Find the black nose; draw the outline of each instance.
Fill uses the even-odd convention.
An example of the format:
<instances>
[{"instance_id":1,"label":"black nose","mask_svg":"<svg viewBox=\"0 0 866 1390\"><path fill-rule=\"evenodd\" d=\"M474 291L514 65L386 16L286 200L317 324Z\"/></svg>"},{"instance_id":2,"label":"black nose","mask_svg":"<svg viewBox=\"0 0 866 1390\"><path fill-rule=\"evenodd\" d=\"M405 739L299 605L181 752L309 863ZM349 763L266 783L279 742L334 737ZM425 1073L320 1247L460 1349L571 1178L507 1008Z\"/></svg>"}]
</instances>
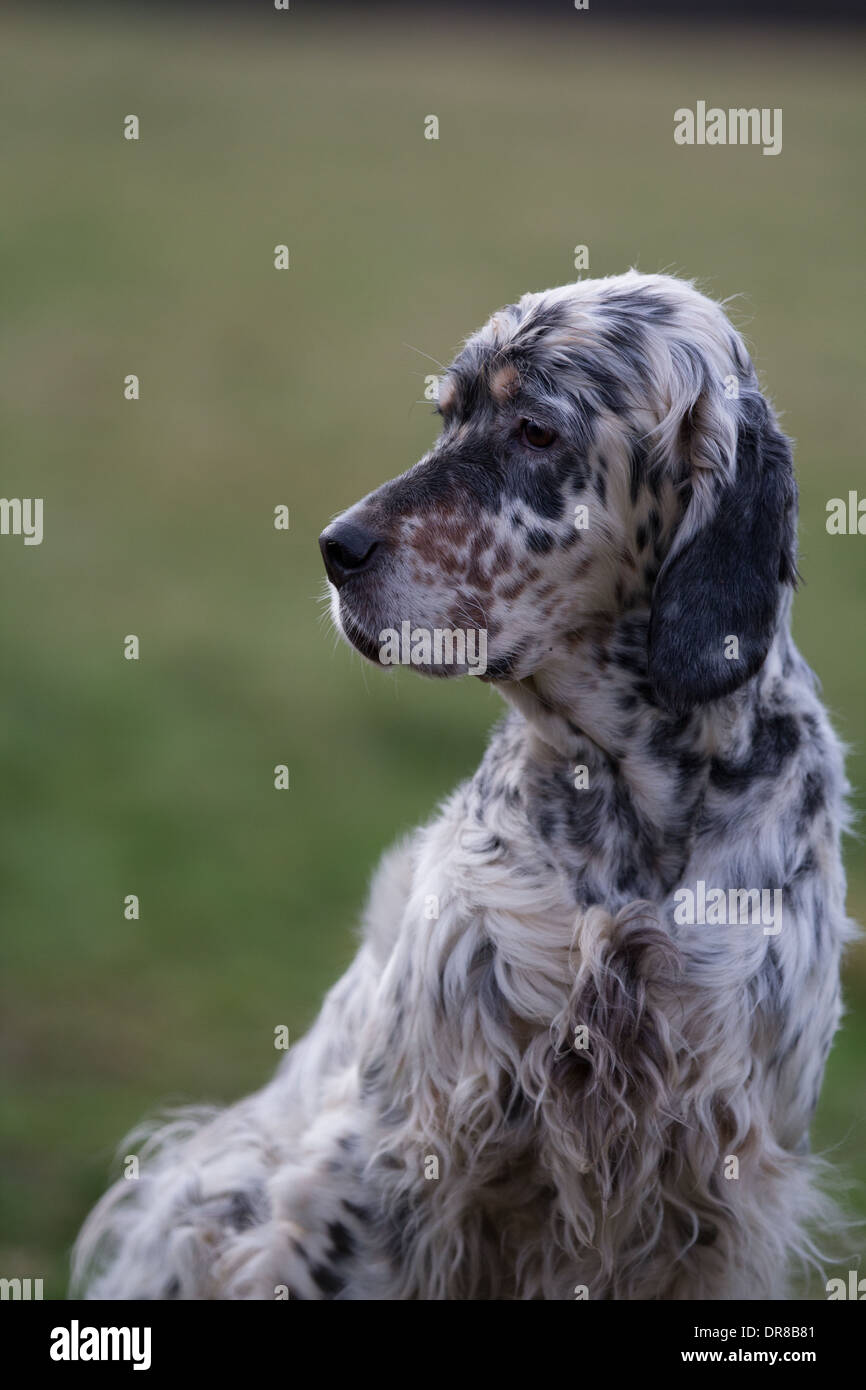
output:
<instances>
[{"instance_id":1,"label":"black nose","mask_svg":"<svg viewBox=\"0 0 866 1390\"><path fill-rule=\"evenodd\" d=\"M320 548L329 580L339 589L348 579L366 569L379 545L377 538L356 523L345 521L337 521L327 528L319 538Z\"/></svg>"}]
</instances>

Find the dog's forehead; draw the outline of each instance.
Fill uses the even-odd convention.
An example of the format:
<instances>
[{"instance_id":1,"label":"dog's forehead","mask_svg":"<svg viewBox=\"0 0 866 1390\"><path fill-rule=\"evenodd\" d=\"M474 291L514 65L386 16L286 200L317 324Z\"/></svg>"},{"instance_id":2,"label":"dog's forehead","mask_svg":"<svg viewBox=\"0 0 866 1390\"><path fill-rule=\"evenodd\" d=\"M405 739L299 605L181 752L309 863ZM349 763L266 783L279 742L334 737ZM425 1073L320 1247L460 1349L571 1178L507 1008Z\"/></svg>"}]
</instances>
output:
<instances>
[{"instance_id":1,"label":"dog's forehead","mask_svg":"<svg viewBox=\"0 0 866 1390\"><path fill-rule=\"evenodd\" d=\"M439 383L439 409L444 415L463 420L479 414L494 414L523 394L531 404L538 394L546 401L585 388L597 402L613 411L621 410L627 395L637 397L652 383L652 362L668 360L667 338L681 357L712 359L718 368L732 356L738 362L747 360L721 308L689 285L662 275L644 275L632 270L624 275L583 281L528 295L494 313L485 325L470 337Z\"/></svg>"},{"instance_id":2,"label":"dog's forehead","mask_svg":"<svg viewBox=\"0 0 866 1390\"><path fill-rule=\"evenodd\" d=\"M569 300L546 293L525 296L520 302L496 311L484 326L469 338L441 379L439 391L439 407L442 412L467 414L484 405L503 406L512 401L535 372L549 369L557 349L577 343L581 326L580 319Z\"/></svg>"}]
</instances>

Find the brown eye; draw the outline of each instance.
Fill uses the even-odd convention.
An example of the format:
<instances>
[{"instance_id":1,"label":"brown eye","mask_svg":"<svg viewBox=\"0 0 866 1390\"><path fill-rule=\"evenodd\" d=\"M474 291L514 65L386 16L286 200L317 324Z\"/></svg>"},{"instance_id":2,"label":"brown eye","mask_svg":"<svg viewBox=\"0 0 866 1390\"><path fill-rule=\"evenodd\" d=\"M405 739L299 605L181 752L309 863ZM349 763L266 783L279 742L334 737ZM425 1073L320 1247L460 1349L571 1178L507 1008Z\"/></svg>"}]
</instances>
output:
<instances>
[{"instance_id":1,"label":"brown eye","mask_svg":"<svg viewBox=\"0 0 866 1390\"><path fill-rule=\"evenodd\" d=\"M546 449L554 442L557 436L554 431L532 420L523 420L521 427L521 436L525 443L535 449Z\"/></svg>"}]
</instances>

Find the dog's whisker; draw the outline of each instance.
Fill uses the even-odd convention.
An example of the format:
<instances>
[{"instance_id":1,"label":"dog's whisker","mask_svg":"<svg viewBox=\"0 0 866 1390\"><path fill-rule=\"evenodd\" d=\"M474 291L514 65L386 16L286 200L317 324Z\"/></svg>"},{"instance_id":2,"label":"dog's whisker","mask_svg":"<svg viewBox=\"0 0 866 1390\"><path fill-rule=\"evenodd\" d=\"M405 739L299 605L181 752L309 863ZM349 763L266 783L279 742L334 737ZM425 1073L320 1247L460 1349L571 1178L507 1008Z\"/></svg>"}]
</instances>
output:
<instances>
[{"instance_id":1,"label":"dog's whisker","mask_svg":"<svg viewBox=\"0 0 866 1390\"><path fill-rule=\"evenodd\" d=\"M403 346L418 353L423 356L436 365L444 372L448 370L447 366L431 355L418 348L413 345L404 342Z\"/></svg>"}]
</instances>

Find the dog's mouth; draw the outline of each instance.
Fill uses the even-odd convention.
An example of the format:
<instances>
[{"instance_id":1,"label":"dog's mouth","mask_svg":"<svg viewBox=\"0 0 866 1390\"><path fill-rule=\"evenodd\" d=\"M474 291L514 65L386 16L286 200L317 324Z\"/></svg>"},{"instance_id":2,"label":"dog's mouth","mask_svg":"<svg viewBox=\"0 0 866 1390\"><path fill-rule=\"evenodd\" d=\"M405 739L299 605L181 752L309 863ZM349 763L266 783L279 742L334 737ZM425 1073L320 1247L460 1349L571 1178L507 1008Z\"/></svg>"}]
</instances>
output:
<instances>
[{"instance_id":1,"label":"dog's mouth","mask_svg":"<svg viewBox=\"0 0 866 1390\"><path fill-rule=\"evenodd\" d=\"M337 627L352 647L373 664L378 666L382 665L380 658L381 641L369 635L360 622L350 610L344 596L335 598L332 604L332 609Z\"/></svg>"},{"instance_id":2,"label":"dog's mouth","mask_svg":"<svg viewBox=\"0 0 866 1390\"><path fill-rule=\"evenodd\" d=\"M384 669L396 666L407 666L428 677L441 678L474 675L482 679L488 678L487 633L485 628L437 626L409 618L387 619L382 615L374 624L366 611L361 618L350 604L346 590L350 586L344 586L340 593L332 595L332 612L336 626L352 647L373 664Z\"/></svg>"}]
</instances>

